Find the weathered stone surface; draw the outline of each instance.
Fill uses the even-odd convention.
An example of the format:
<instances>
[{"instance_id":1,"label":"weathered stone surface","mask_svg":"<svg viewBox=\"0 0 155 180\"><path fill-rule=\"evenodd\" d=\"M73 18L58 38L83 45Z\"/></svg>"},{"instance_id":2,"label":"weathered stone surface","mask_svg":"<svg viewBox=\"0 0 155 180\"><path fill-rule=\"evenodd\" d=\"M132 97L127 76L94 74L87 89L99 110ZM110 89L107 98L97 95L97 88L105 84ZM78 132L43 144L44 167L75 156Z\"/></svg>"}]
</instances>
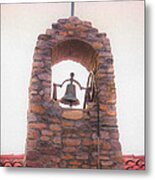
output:
<instances>
[{"instance_id":1,"label":"weathered stone surface","mask_svg":"<svg viewBox=\"0 0 155 180\"><path fill-rule=\"evenodd\" d=\"M44 114L45 112L45 108L42 106L34 104L31 104L30 109L31 112L39 114Z\"/></svg>"},{"instance_id":2,"label":"weathered stone surface","mask_svg":"<svg viewBox=\"0 0 155 180\"><path fill-rule=\"evenodd\" d=\"M123 156L113 156L111 157L113 161L114 159L114 161L119 163L123 163L124 161L122 157Z\"/></svg>"},{"instance_id":3,"label":"weathered stone surface","mask_svg":"<svg viewBox=\"0 0 155 180\"><path fill-rule=\"evenodd\" d=\"M110 139L109 132L103 131L100 132L100 137L103 139Z\"/></svg>"},{"instance_id":4,"label":"weathered stone surface","mask_svg":"<svg viewBox=\"0 0 155 180\"><path fill-rule=\"evenodd\" d=\"M40 156L40 153L37 151L28 151L27 154L27 159L30 160L38 160Z\"/></svg>"},{"instance_id":5,"label":"weathered stone surface","mask_svg":"<svg viewBox=\"0 0 155 180\"><path fill-rule=\"evenodd\" d=\"M64 26L67 30L71 30L75 29L75 25L70 23L66 23Z\"/></svg>"},{"instance_id":6,"label":"weathered stone surface","mask_svg":"<svg viewBox=\"0 0 155 180\"><path fill-rule=\"evenodd\" d=\"M68 153L72 152L76 152L77 150L77 148L73 147L64 147L63 150L63 152L68 152Z\"/></svg>"},{"instance_id":7,"label":"weathered stone surface","mask_svg":"<svg viewBox=\"0 0 155 180\"><path fill-rule=\"evenodd\" d=\"M28 138L33 139L37 139L39 136L39 132L35 130L30 129L28 132Z\"/></svg>"},{"instance_id":8,"label":"weathered stone surface","mask_svg":"<svg viewBox=\"0 0 155 180\"><path fill-rule=\"evenodd\" d=\"M63 118L73 120L77 120L82 119L83 115L83 111L81 110L65 110L64 112L63 110L62 116Z\"/></svg>"},{"instance_id":9,"label":"weathered stone surface","mask_svg":"<svg viewBox=\"0 0 155 180\"><path fill-rule=\"evenodd\" d=\"M53 123L60 124L61 122L61 120L55 117L52 117L51 120Z\"/></svg>"},{"instance_id":10,"label":"weathered stone surface","mask_svg":"<svg viewBox=\"0 0 155 180\"><path fill-rule=\"evenodd\" d=\"M34 61L33 63L33 67L42 67L40 68L44 67L44 63L39 61Z\"/></svg>"},{"instance_id":11,"label":"weathered stone surface","mask_svg":"<svg viewBox=\"0 0 155 180\"><path fill-rule=\"evenodd\" d=\"M49 136L44 136L46 135L42 136L39 138L43 141L49 141L50 137L49 139Z\"/></svg>"},{"instance_id":12,"label":"weathered stone surface","mask_svg":"<svg viewBox=\"0 0 155 180\"><path fill-rule=\"evenodd\" d=\"M58 157L53 155L51 156L50 157L50 159L54 162L59 163L61 161L60 157ZM49 157L48 157L48 158L49 158Z\"/></svg>"},{"instance_id":13,"label":"weathered stone surface","mask_svg":"<svg viewBox=\"0 0 155 180\"><path fill-rule=\"evenodd\" d=\"M43 165L42 162L38 160L39 161L32 161L27 159L26 163L25 161L25 166L28 167L40 168L44 166Z\"/></svg>"},{"instance_id":14,"label":"weathered stone surface","mask_svg":"<svg viewBox=\"0 0 155 180\"><path fill-rule=\"evenodd\" d=\"M57 124L52 124L48 127L53 131L61 131L61 126Z\"/></svg>"},{"instance_id":15,"label":"weathered stone surface","mask_svg":"<svg viewBox=\"0 0 155 180\"><path fill-rule=\"evenodd\" d=\"M104 156L103 155L99 156L99 159L102 160L110 160L110 157L108 156Z\"/></svg>"},{"instance_id":16,"label":"weathered stone surface","mask_svg":"<svg viewBox=\"0 0 155 180\"><path fill-rule=\"evenodd\" d=\"M43 123L33 123L35 122L31 123L28 124L29 128L39 129L43 129L47 127L47 125Z\"/></svg>"},{"instance_id":17,"label":"weathered stone surface","mask_svg":"<svg viewBox=\"0 0 155 180\"><path fill-rule=\"evenodd\" d=\"M53 30L51 29L47 29L46 32L47 35L49 35L53 34Z\"/></svg>"},{"instance_id":18,"label":"weathered stone surface","mask_svg":"<svg viewBox=\"0 0 155 180\"><path fill-rule=\"evenodd\" d=\"M56 136L54 137L53 138L53 142L56 144L61 144L61 137L57 136Z\"/></svg>"},{"instance_id":19,"label":"weathered stone surface","mask_svg":"<svg viewBox=\"0 0 155 180\"><path fill-rule=\"evenodd\" d=\"M38 78L37 77L33 77L30 82L31 84L34 83L38 82Z\"/></svg>"},{"instance_id":20,"label":"weathered stone surface","mask_svg":"<svg viewBox=\"0 0 155 180\"><path fill-rule=\"evenodd\" d=\"M108 114L106 115L112 116L116 116L117 115L116 111L109 110L105 112Z\"/></svg>"},{"instance_id":21,"label":"weathered stone surface","mask_svg":"<svg viewBox=\"0 0 155 180\"><path fill-rule=\"evenodd\" d=\"M88 169L93 168L89 165L83 164L85 165L82 165L83 170L84 169Z\"/></svg>"},{"instance_id":22,"label":"weathered stone surface","mask_svg":"<svg viewBox=\"0 0 155 180\"><path fill-rule=\"evenodd\" d=\"M119 142L117 141L119 140L111 140L111 143L112 149L116 150L120 150L121 148L121 146Z\"/></svg>"},{"instance_id":23,"label":"weathered stone surface","mask_svg":"<svg viewBox=\"0 0 155 180\"><path fill-rule=\"evenodd\" d=\"M85 140L84 138L82 144L86 146L88 146L92 145L92 140L88 139L89 138L85 138Z\"/></svg>"},{"instance_id":24,"label":"weathered stone surface","mask_svg":"<svg viewBox=\"0 0 155 180\"><path fill-rule=\"evenodd\" d=\"M100 108L99 106L100 110L106 111L107 109L107 105L104 105L100 104Z\"/></svg>"},{"instance_id":25,"label":"weathered stone surface","mask_svg":"<svg viewBox=\"0 0 155 180\"><path fill-rule=\"evenodd\" d=\"M80 145L81 141L82 140L78 139L66 138L67 139L63 139L63 144L66 146L76 146Z\"/></svg>"},{"instance_id":26,"label":"weathered stone surface","mask_svg":"<svg viewBox=\"0 0 155 180\"><path fill-rule=\"evenodd\" d=\"M50 87L51 85L51 83L46 81L42 81L42 85L46 87Z\"/></svg>"},{"instance_id":27,"label":"weathered stone surface","mask_svg":"<svg viewBox=\"0 0 155 180\"><path fill-rule=\"evenodd\" d=\"M107 150L111 149L111 144L107 142L103 143L103 149L105 150Z\"/></svg>"},{"instance_id":28,"label":"weathered stone surface","mask_svg":"<svg viewBox=\"0 0 155 180\"><path fill-rule=\"evenodd\" d=\"M37 118L35 114L30 112L28 112L27 116L28 122L33 122L37 121Z\"/></svg>"},{"instance_id":29,"label":"weathered stone surface","mask_svg":"<svg viewBox=\"0 0 155 180\"><path fill-rule=\"evenodd\" d=\"M113 161L101 161L101 165L106 166L112 166L113 165Z\"/></svg>"},{"instance_id":30,"label":"weathered stone surface","mask_svg":"<svg viewBox=\"0 0 155 180\"><path fill-rule=\"evenodd\" d=\"M119 137L119 136L118 132L112 132L114 133L110 133L110 137L114 139L118 139Z\"/></svg>"},{"instance_id":31,"label":"weathered stone surface","mask_svg":"<svg viewBox=\"0 0 155 180\"><path fill-rule=\"evenodd\" d=\"M41 133L42 135L47 136L52 136L53 134L53 132L49 130L42 130Z\"/></svg>"},{"instance_id":32,"label":"weathered stone surface","mask_svg":"<svg viewBox=\"0 0 155 180\"><path fill-rule=\"evenodd\" d=\"M41 101L41 96L37 95L34 95L32 98L33 103L34 102L38 102Z\"/></svg>"},{"instance_id":33,"label":"weathered stone surface","mask_svg":"<svg viewBox=\"0 0 155 180\"><path fill-rule=\"evenodd\" d=\"M53 147L40 147L39 149L42 154L47 155L55 155L56 157L57 149Z\"/></svg>"},{"instance_id":34,"label":"weathered stone surface","mask_svg":"<svg viewBox=\"0 0 155 180\"><path fill-rule=\"evenodd\" d=\"M36 148L37 144L37 140L33 140L29 139L27 140L27 144L26 148L29 149L27 148L31 149L31 150Z\"/></svg>"},{"instance_id":35,"label":"weathered stone surface","mask_svg":"<svg viewBox=\"0 0 155 180\"><path fill-rule=\"evenodd\" d=\"M77 166L81 165L81 162L80 162L76 160L72 161L70 161L69 164L73 165L77 165Z\"/></svg>"},{"instance_id":36,"label":"weathered stone surface","mask_svg":"<svg viewBox=\"0 0 155 180\"><path fill-rule=\"evenodd\" d=\"M43 74L38 74L38 78L41 80L43 80L50 81L51 79L51 77L49 73L41 73Z\"/></svg>"},{"instance_id":37,"label":"weathered stone surface","mask_svg":"<svg viewBox=\"0 0 155 180\"><path fill-rule=\"evenodd\" d=\"M74 123L69 121L63 121L62 124L62 126L66 127L70 127L74 126Z\"/></svg>"},{"instance_id":38,"label":"weathered stone surface","mask_svg":"<svg viewBox=\"0 0 155 180\"><path fill-rule=\"evenodd\" d=\"M63 154L62 159L66 160L70 160L74 158L75 157L69 154L65 154L67 155L64 155Z\"/></svg>"},{"instance_id":39,"label":"weathered stone surface","mask_svg":"<svg viewBox=\"0 0 155 180\"><path fill-rule=\"evenodd\" d=\"M92 43L92 45L95 49L99 49L103 47L103 44L99 42L96 42Z\"/></svg>"},{"instance_id":40,"label":"weathered stone surface","mask_svg":"<svg viewBox=\"0 0 155 180\"><path fill-rule=\"evenodd\" d=\"M76 155L76 159L83 160L87 160L88 158L88 154L86 153L82 153L78 155Z\"/></svg>"}]
</instances>

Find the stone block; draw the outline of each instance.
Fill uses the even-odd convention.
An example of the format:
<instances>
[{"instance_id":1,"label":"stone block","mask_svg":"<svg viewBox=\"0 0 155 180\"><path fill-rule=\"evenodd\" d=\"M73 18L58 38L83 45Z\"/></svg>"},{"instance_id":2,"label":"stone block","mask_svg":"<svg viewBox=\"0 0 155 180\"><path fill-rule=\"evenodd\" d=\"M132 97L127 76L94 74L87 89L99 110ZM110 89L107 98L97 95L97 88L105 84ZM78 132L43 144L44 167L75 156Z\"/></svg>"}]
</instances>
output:
<instances>
[{"instance_id":1,"label":"stone block","mask_svg":"<svg viewBox=\"0 0 155 180\"><path fill-rule=\"evenodd\" d=\"M99 42L96 42L92 43L93 48L98 49L99 49L103 47L103 44Z\"/></svg>"},{"instance_id":2,"label":"stone block","mask_svg":"<svg viewBox=\"0 0 155 180\"><path fill-rule=\"evenodd\" d=\"M67 139L63 139L63 144L66 146L79 146L81 142L81 140L80 139L66 138Z\"/></svg>"},{"instance_id":3,"label":"stone block","mask_svg":"<svg viewBox=\"0 0 155 180\"><path fill-rule=\"evenodd\" d=\"M112 166L113 165L113 161L101 161L101 165L104 166L109 167L107 166Z\"/></svg>"},{"instance_id":4,"label":"stone block","mask_svg":"<svg viewBox=\"0 0 155 180\"><path fill-rule=\"evenodd\" d=\"M28 112L27 116L28 122L33 122L37 121L37 117L34 113Z\"/></svg>"},{"instance_id":5,"label":"stone block","mask_svg":"<svg viewBox=\"0 0 155 180\"><path fill-rule=\"evenodd\" d=\"M28 138L33 139L37 139L39 136L39 132L35 130L31 129L29 129L28 134Z\"/></svg>"},{"instance_id":6,"label":"stone block","mask_svg":"<svg viewBox=\"0 0 155 180\"><path fill-rule=\"evenodd\" d=\"M61 122L62 121L58 118L54 117L51 118L52 123L60 124Z\"/></svg>"},{"instance_id":7,"label":"stone block","mask_svg":"<svg viewBox=\"0 0 155 180\"><path fill-rule=\"evenodd\" d=\"M61 131L61 126L57 124L52 124L48 127L53 131Z\"/></svg>"},{"instance_id":8,"label":"stone block","mask_svg":"<svg viewBox=\"0 0 155 180\"><path fill-rule=\"evenodd\" d=\"M113 150L120 150L121 148L121 146L119 142L117 141L119 140L113 140L112 138L111 143L111 145Z\"/></svg>"},{"instance_id":9,"label":"stone block","mask_svg":"<svg viewBox=\"0 0 155 180\"><path fill-rule=\"evenodd\" d=\"M39 95L33 95L31 99L33 102L40 102L41 100L41 96Z\"/></svg>"},{"instance_id":10,"label":"stone block","mask_svg":"<svg viewBox=\"0 0 155 180\"><path fill-rule=\"evenodd\" d=\"M105 142L104 144L103 142L103 150L110 150L111 148L111 144L109 142Z\"/></svg>"},{"instance_id":11,"label":"stone block","mask_svg":"<svg viewBox=\"0 0 155 180\"><path fill-rule=\"evenodd\" d=\"M57 144L61 144L61 137L57 136L55 136L52 138L54 143Z\"/></svg>"},{"instance_id":12,"label":"stone block","mask_svg":"<svg viewBox=\"0 0 155 180\"><path fill-rule=\"evenodd\" d=\"M40 140L45 141L49 141L50 140L49 136L44 136L46 135L42 136L41 135Z\"/></svg>"},{"instance_id":13,"label":"stone block","mask_svg":"<svg viewBox=\"0 0 155 180\"><path fill-rule=\"evenodd\" d=\"M64 160L70 160L74 158L75 157L69 154L65 154L67 155L63 155L62 158Z\"/></svg>"},{"instance_id":14,"label":"stone block","mask_svg":"<svg viewBox=\"0 0 155 180\"><path fill-rule=\"evenodd\" d=\"M49 81L51 80L51 75L48 73L41 73L43 74L39 74L38 77L40 80L44 80Z\"/></svg>"},{"instance_id":15,"label":"stone block","mask_svg":"<svg viewBox=\"0 0 155 180\"><path fill-rule=\"evenodd\" d=\"M40 61L34 61L33 63L33 67L42 67L40 68L44 67L44 63Z\"/></svg>"},{"instance_id":16,"label":"stone block","mask_svg":"<svg viewBox=\"0 0 155 180\"><path fill-rule=\"evenodd\" d=\"M76 160L72 161L70 161L69 164L73 165L77 165L77 166L81 165L81 162L80 162Z\"/></svg>"},{"instance_id":17,"label":"stone block","mask_svg":"<svg viewBox=\"0 0 155 180\"><path fill-rule=\"evenodd\" d=\"M69 121L63 121L62 124L63 127L73 127L74 125L74 123Z\"/></svg>"},{"instance_id":18,"label":"stone block","mask_svg":"<svg viewBox=\"0 0 155 180\"><path fill-rule=\"evenodd\" d=\"M63 150L63 152L68 152L69 153L78 151L77 150L77 148L73 147L64 147Z\"/></svg>"},{"instance_id":19,"label":"stone block","mask_svg":"<svg viewBox=\"0 0 155 180\"><path fill-rule=\"evenodd\" d=\"M41 133L42 135L47 136L52 136L53 134L53 132L49 130L42 130Z\"/></svg>"},{"instance_id":20,"label":"stone block","mask_svg":"<svg viewBox=\"0 0 155 180\"><path fill-rule=\"evenodd\" d=\"M44 123L29 123L28 126L30 129L39 129L40 130L46 128L48 126Z\"/></svg>"},{"instance_id":21,"label":"stone block","mask_svg":"<svg viewBox=\"0 0 155 180\"><path fill-rule=\"evenodd\" d=\"M103 131L101 131L100 134L100 138L103 139L110 139L109 132Z\"/></svg>"},{"instance_id":22,"label":"stone block","mask_svg":"<svg viewBox=\"0 0 155 180\"><path fill-rule=\"evenodd\" d=\"M43 106L35 104L31 104L30 107L30 111L34 113L40 114L44 114L45 112L45 108Z\"/></svg>"},{"instance_id":23,"label":"stone block","mask_svg":"<svg viewBox=\"0 0 155 180\"><path fill-rule=\"evenodd\" d=\"M34 161L28 160L25 162L25 166L28 167L41 168L43 167L43 165L41 161Z\"/></svg>"},{"instance_id":24,"label":"stone block","mask_svg":"<svg viewBox=\"0 0 155 180\"><path fill-rule=\"evenodd\" d=\"M31 151L27 151L26 155L28 160L38 160L40 157L40 153L37 151L33 151L35 150Z\"/></svg>"},{"instance_id":25,"label":"stone block","mask_svg":"<svg viewBox=\"0 0 155 180\"><path fill-rule=\"evenodd\" d=\"M83 138L82 144L85 146L89 146L93 144L91 143L93 143L91 139L86 138L84 140Z\"/></svg>"},{"instance_id":26,"label":"stone block","mask_svg":"<svg viewBox=\"0 0 155 180\"><path fill-rule=\"evenodd\" d=\"M54 147L39 147L39 150L42 154L47 155L53 155L57 156L57 149Z\"/></svg>"},{"instance_id":27,"label":"stone block","mask_svg":"<svg viewBox=\"0 0 155 180\"><path fill-rule=\"evenodd\" d=\"M88 158L88 154L86 153L82 153L78 155L76 155L76 159L81 160L87 160Z\"/></svg>"},{"instance_id":28,"label":"stone block","mask_svg":"<svg viewBox=\"0 0 155 180\"><path fill-rule=\"evenodd\" d=\"M52 155L50 157L51 161L58 163L61 161L60 157L59 157ZM49 156L48 159L49 161Z\"/></svg>"},{"instance_id":29,"label":"stone block","mask_svg":"<svg viewBox=\"0 0 155 180\"><path fill-rule=\"evenodd\" d=\"M112 132L114 133L110 133L110 137L113 139L118 139L119 137L119 136L118 132Z\"/></svg>"},{"instance_id":30,"label":"stone block","mask_svg":"<svg viewBox=\"0 0 155 180\"><path fill-rule=\"evenodd\" d=\"M83 118L83 111L81 110L64 110L62 114L62 117L66 119L73 120L78 120Z\"/></svg>"}]
</instances>

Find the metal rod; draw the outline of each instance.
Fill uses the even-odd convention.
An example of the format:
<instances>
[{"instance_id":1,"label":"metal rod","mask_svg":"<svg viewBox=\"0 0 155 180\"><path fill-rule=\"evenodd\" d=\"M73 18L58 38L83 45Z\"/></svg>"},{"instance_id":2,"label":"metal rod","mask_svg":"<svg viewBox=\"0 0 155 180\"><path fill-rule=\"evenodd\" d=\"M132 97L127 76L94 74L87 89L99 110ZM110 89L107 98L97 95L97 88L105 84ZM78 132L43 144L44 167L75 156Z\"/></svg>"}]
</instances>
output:
<instances>
[{"instance_id":1,"label":"metal rod","mask_svg":"<svg viewBox=\"0 0 155 180\"><path fill-rule=\"evenodd\" d=\"M97 93L97 134L99 138L100 136L100 113L99 110L100 112L99 102L99 98Z\"/></svg>"},{"instance_id":2,"label":"metal rod","mask_svg":"<svg viewBox=\"0 0 155 180\"><path fill-rule=\"evenodd\" d=\"M71 2L71 16L74 16L74 2Z\"/></svg>"}]
</instances>

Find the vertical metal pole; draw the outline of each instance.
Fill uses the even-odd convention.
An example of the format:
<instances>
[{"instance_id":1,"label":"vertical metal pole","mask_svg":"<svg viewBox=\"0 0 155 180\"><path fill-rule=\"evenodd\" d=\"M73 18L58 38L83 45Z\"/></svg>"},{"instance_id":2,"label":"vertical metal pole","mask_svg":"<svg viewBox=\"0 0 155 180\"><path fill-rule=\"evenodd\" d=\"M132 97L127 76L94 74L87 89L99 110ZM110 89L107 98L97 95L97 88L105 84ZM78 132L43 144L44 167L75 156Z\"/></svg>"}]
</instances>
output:
<instances>
[{"instance_id":1,"label":"vertical metal pole","mask_svg":"<svg viewBox=\"0 0 155 180\"><path fill-rule=\"evenodd\" d=\"M71 2L71 16L74 16L74 2Z\"/></svg>"},{"instance_id":2,"label":"vertical metal pole","mask_svg":"<svg viewBox=\"0 0 155 180\"><path fill-rule=\"evenodd\" d=\"M100 113L99 100L98 93L97 96L97 131L98 139L100 136Z\"/></svg>"},{"instance_id":3,"label":"vertical metal pole","mask_svg":"<svg viewBox=\"0 0 155 180\"><path fill-rule=\"evenodd\" d=\"M97 94L97 129L98 143L98 148L97 146L98 150L98 164L97 162L98 166L97 168L100 169L100 111L99 102L98 91Z\"/></svg>"}]
</instances>

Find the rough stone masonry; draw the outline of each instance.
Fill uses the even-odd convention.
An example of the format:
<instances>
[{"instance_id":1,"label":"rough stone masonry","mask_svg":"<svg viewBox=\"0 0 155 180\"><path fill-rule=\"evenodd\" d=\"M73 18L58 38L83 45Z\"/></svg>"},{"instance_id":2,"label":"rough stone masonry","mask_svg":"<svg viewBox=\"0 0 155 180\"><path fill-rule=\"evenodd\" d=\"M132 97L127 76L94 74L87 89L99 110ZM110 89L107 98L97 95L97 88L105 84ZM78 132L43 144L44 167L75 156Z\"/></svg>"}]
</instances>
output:
<instances>
[{"instance_id":1,"label":"rough stone masonry","mask_svg":"<svg viewBox=\"0 0 155 180\"><path fill-rule=\"evenodd\" d=\"M116 94L114 78L113 59L111 51L110 42L105 33L99 33L97 29L92 26L91 22L86 21L82 21L76 17L71 17L67 19L59 19L57 23L53 24L51 29L47 29L45 34L39 35L34 52L31 77L29 89L29 106L27 120L27 131L26 150L24 164L27 167L40 167L63 168L79 168L102 169L123 169L123 160L121 150L121 146L119 142L119 135L116 116ZM62 108L59 103L54 101L51 97L52 71L52 66L66 59L70 59L83 65L88 71L92 71L94 73L95 81L97 87L99 103L100 137L97 136L97 102L95 99L93 102L87 103L87 108L78 110L73 108L69 109Z\"/></svg>"}]
</instances>

